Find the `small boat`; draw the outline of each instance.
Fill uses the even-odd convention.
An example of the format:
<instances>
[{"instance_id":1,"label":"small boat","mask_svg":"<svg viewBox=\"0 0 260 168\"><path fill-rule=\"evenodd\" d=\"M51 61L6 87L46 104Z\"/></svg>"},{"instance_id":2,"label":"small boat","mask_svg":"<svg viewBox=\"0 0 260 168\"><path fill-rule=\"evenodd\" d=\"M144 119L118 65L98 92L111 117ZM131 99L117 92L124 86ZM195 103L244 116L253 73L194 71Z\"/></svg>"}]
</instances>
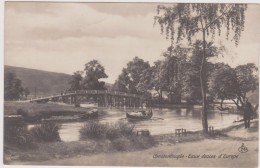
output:
<instances>
[{"instance_id":1,"label":"small boat","mask_svg":"<svg viewBox=\"0 0 260 168\"><path fill-rule=\"evenodd\" d=\"M149 111L143 110L138 111L129 113L127 111L126 115L126 118L132 120L145 120L150 119L153 115L152 109L149 109Z\"/></svg>"}]
</instances>

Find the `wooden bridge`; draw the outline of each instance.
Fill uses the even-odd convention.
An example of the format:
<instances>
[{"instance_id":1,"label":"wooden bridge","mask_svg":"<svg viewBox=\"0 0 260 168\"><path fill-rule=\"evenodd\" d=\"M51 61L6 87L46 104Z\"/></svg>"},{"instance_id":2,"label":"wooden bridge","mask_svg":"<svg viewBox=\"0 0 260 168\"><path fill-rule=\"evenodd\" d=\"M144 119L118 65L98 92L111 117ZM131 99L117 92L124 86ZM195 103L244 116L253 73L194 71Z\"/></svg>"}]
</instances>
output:
<instances>
[{"instance_id":1,"label":"wooden bridge","mask_svg":"<svg viewBox=\"0 0 260 168\"><path fill-rule=\"evenodd\" d=\"M90 99L91 99L96 102L97 102L99 107L141 107L143 100L142 96L140 95L133 94L120 92L116 91L100 90L79 90L75 91L61 92L61 94L51 96L34 98L28 101L30 102L45 103L46 103L50 101L55 102L62 102L75 105L75 107L79 107L82 102L86 101L86 102Z\"/></svg>"}]
</instances>

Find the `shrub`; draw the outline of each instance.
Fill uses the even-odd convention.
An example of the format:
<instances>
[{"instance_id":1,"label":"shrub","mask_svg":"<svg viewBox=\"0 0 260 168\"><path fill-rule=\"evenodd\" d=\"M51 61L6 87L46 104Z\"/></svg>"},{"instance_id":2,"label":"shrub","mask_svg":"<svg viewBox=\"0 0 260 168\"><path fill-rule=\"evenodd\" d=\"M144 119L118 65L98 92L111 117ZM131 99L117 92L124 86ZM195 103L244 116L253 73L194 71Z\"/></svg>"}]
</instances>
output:
<instances>
[{"instance_id":1,"label":"shrub","mask_svg":"<svg viewBox=\"0 0 260 168\"><path fill-rule=\"evenodd\" d=\"M121 151L129 151L133 149L132 146L132 144L130 140L126 137L121 137L113 140L111 145L114 150Z\"/></svg>"},{"instance_id":2,"label":"shrub","mask_svg":"<svg viewBox=\"0 0 260 168\"><path fill-rule=\"evenodd\" d=\"M28 117L28 111L24 110L20 108L18 109L17 110L17 115L22 115L24 117Z\"/></svg>"},{"instance_id":3,"label":"shrub","mask_svg":"<svg viewBox=\"0 0 260 168\"><path fill-rule=\"evenodd\" d=\"M133 145L133 148L136 149L146 149L155 145L156 143L153 137L151 136L131 136L133 137L129 137L129 138L131 141Z\"/></svg>"},{"instance_id":4,"label":"shrub","mask_svg":"<svg viewBox=\"0 0 260 168\"><path fill-rule=\"evenodd\" d=\"M30 133L25 126L19 125L15 125L5 124L4 131L4 138L5 144L10 144L15 146L19 148L24 148L33 147L33 144L34 140Z\"/></svg>"},{"instance_id":5,"label":"shrub","mask_svg":"<svg viewBox=\"0 0 260 168\"><path fill-rule=\"evenodd\" d=\"M134 133L134 125L123 122L116 122L118 123L111 124L107 126L106 134L106 138L110 139L111 140L124 136L132 136Z\"/></svg>"},{"instance_id":6,"label":"shrub","mask_svg":"<svg viewBox=\"0 0 260 168\"><path fill-rule=\"evenodd\" d=\"M125 136L132 136L134 134L134 130L135 126L133 124L129 124L124 122L119 122L115 123L115 125L116 127L120 133L121 134Z\"/></svg>"},{"instance_id":7,"label":"shrub","mask_svg":"<svg viewBox=\"0 0 260 168\"><path fill-rule=\"evenodd\" d=\"M31 133L35 140L39 142L47 142L60 141L59 131L60 127L60 125L52 122L44 122L39 125L37 125L30 130Z\"/></svg>"},{"instance_id":8,"label":"shrub","mask_svg":"<svg viewBox=\"0 0 260 168\"><path fill-rule=\"evenodd\" d=\"M80 130L80 139L83 140L87 139L88 138L93 139L97 139L104 138L106 133L106 126L105 124L101 124L95 121L91 121L84 124L84 125Z\"/></svg>"}]
</instances>

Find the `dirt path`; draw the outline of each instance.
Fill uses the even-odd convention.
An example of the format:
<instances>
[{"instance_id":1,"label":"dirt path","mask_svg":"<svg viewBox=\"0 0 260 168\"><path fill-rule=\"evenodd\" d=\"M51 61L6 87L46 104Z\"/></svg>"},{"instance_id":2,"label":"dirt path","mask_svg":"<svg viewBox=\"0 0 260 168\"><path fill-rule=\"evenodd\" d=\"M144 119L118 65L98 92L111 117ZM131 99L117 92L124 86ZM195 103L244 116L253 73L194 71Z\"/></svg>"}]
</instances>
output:
<instances>
[{"instance_id":1,"label":"dirt path","mask_svg":"<svg viewBox=\"0 0 260 168\"><path fill-rule=\"evenodd\" d=\"M212 140L207 139L199 142L184 143L175 145L168 146L166 145L149 149L144 151L128 152L108 154L102 154L90 156L82 156L73 158L57 160L50 160L42 162L33 162L27 163L23 162L22 164L37 165L69 165L102 166L170 166L203 166L210 167L208 166L243 167L256 167L257 165L258 141L245 141L223 140ZM167 155L171 154L176 155L180 155L182 154L186 156L180 159L172 158L152 158L156 155ZM212 155L216 155L216 157L223 153L222 158L201 158L203 154ZM243 144L247 147L248 151L247 153L239 153L238 148ZM188 158L188 154L196 155L200 155L200 158ZM236 158L223 158L224 154L228 155L232 155Z\"/></svg>"}]
</instances>

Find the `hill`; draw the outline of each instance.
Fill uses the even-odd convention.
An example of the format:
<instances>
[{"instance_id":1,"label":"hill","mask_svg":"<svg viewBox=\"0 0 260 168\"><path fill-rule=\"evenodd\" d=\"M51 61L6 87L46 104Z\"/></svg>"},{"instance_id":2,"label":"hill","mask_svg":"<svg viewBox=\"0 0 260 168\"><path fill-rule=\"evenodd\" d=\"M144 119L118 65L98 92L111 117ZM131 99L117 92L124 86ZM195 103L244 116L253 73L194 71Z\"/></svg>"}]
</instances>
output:
<instances>
[{"instance_id":1,"label":"hill","mask_svg":"<svg viewBox=\"0 0 260 168\"><path fill-rule=\"evenodd\" d=\"M31 93L29 94L34 96L35 89L36 87L36 92L37 96L46 96L55 94L59 94L62 93L60 92L69 88L69 82L72 76L68 74L52 72L25 68L10 66L5 65L4 68L5 73L11 72L16 74L17 78L19 78L22 82L22 86L25 87L29 88L30 92ZM106 83L105 82L105 87L109 90L112 86L112 84Z\"/></svg>"},{"instance_id":2,"label":"hill","mask_svg":"<svg viewBox=\"0 0 260 168\"><path fill-rule=\"evenodd\" d=\"M68 83L71 77L71 75L61 73L51 72L39 70L24 68L19 67L7 66L5 64L4 69L5 73L7 72L11 72L16 74L16 75L22 82L23 87L28 87L32 95L34 94L35 87L37 96L41 96L48 95L57 94L66 89L70 87Z\"/></svg>"}]
</instances>

